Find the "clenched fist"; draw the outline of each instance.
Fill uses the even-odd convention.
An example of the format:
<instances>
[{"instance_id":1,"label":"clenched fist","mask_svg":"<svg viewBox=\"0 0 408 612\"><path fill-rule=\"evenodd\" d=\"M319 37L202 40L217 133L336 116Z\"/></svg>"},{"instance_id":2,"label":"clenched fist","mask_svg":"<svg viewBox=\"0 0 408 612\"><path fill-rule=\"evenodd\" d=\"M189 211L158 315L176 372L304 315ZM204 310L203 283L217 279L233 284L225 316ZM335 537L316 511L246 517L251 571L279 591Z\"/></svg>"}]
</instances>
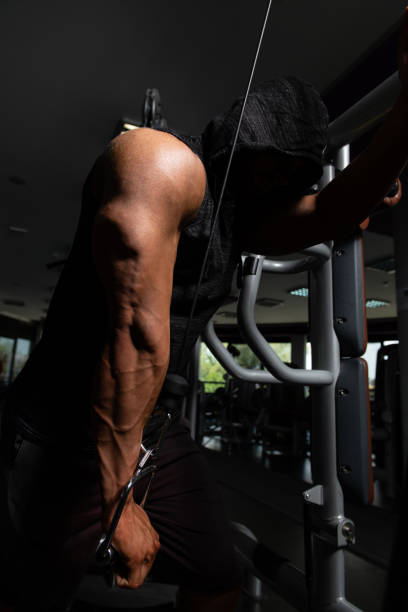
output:
<instances>
[{"instance_id":1,"label":"clenched fist","mask_svg":"<svg viewBox=\"0 0 408 612\"><path fill-rule=\"evenodd\" d=\"M136 589L142 585L152 566L160 547L159 536L151 524L146 512L130 498L124 509L113 538L112 544L120 557L119 561L113 568L116 580L116 585L123 588Z\"/></svg>"}]
</instances>

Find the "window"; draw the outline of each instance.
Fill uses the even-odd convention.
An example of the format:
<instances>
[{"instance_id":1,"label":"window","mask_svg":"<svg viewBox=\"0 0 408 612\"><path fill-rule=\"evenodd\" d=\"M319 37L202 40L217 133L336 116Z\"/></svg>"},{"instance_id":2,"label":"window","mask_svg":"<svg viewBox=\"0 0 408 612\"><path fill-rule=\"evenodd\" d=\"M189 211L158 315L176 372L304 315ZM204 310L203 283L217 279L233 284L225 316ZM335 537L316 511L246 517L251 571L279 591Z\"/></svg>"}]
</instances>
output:
<instances>
[{"instance_id":1,"label":"window","mask_svg":"<svg viewBox=\"0 0 408 612\"><path fill-rule=\"evenodd\" d=\"M368 365L368 371L369 385L370 391L374 392L375 386L377 359L378 350L383 346L387 346L393 344L399 344L399 341L395 340L389 340L391 341L375 342L369 342L367 345L366 353L362 356L366 361Z\"/></svg>"},{"instance_id":2,"label":"window","mask_svg":"<svg viewBox=\"0 0 408 612\"><path fill-rule=\"evenodd\" d=\"M307 341L306 346L305 364L305 368L309 370L312 369L312 354L311 343Z\"/></svg>"},{"instance_id":3,"label":"window","mask_svg":"<svg viewBox=\"0 0 408 612\"><path fill-rule=\"evenodd\" d=\"M16 338L0 337L0 389L8 385L18 374L22 369L27 360L30 353L31 345L31 341L23 338Z\"/></svg>"},{"instance_id":4,"label":"window","mask_svg":"<svg viewBox=\"0 0 408 612\"><path fill-rule=\"evenodd\" d=\"M8 384L9 382L11 370L11 366L13 358L14 345L15 341L14 338L0 337L0 389Z\"/></svg>"},{"instance_id":5,"label":"window","mask_svg":"<svg viewBox=\"0 0 408 612\"><path fill-rule=\"evenodd\" d=\"M372 391L375 387L375 381L376 373L377 357L378 351L382 346L386 346L392 344L398 344L398 341L390 340L391 341L377 342L368 342L365 354L361 357L366 360L368 367L368 371L369 387ZM306 346L306 368L311 370L312 359L311 350L311 346L309 341Z\"/></svg>"},{"instance_id":6,"label":"window","mask_svg":"<svg viewBox=\"0 0 408 612\"><path fill-rule=\"evenodd\" d=\"M213 393L219 388L225 387L225 381L226 371L212 354L205 343L201 343L200 365L199 372L199 380L204 383L205 393Z\"/></svg>"},{"instance_id":7,"label":"window","mask_svg":"<svg viewBox=\"0 0 408 612\"><path fill-rule=\"evenodd\" d=\"M292 360L292 347L290 342L276 342L274 343L270 343L270 345L277 354L282 361L289 364Z\"/></svg>"},{"instance_id":8,"label":"window","mask_svg":"<svg viewBox=\"0 0 408 612\"><path fill-rule=\"evenodd\" d=\"M219 388L225 386L225 382L227 375L226 371L212 354L205 344L201 344L200 368L199 379L205 384L205 393L210 393L214 392ZM238 364L249 369L262 369L262 364L247 344L233 344L223 343L226 348L229 347ZM278 342L276 343L269 343L278 355L281 360L287 362L291 361L291 342Z\"/></svg>"},{"instance_id":9,"label":"window","mask_svg":"<svg viewBox=\"0 0 408 612\"><path fill-rule=\"evenodd\" d=\"M367 362L368 368L368 372L369 388L374 390L375 386L376 371L377 357L378 351L381 347L381 342L368 342L365 354L361 357Z\"/></svg>"}]
</instances>

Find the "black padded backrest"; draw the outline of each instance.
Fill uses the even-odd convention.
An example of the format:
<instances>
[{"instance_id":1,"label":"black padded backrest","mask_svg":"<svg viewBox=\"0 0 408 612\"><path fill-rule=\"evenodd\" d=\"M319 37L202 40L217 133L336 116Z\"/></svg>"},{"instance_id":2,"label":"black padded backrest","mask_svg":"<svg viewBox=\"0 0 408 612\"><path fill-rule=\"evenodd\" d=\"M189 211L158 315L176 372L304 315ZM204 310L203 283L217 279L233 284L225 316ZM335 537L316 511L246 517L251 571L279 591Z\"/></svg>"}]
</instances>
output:
<instances>
[{"instance_id":1,"label":"black padded backrest","mask_svg":"<svg viewBox=\"0 0 408 612\"><path fill-rule=\"evenodd\" d=\"M338 473L339 479L345 491L349 493L351 497L364 504L373 503L373 485L371 431L371 418L368 388L368 371L366 362L362 359L342 359L340 373L336 388L336 416Z\"/></svg>"},{"instance_id":2,"label":"black padded backrest","mask_svg":"<svg viewBox=\"0 0 408 612\"><path fill-rule=\"evenodd\" d=\"M332 263L333 267L333 292L334 326L340 345L340 352L342 357L360 357L366 351L367 339L364 270L363 247L362 235L360 231L347 239L334 243Z\"/></svg>"}]
</instances>

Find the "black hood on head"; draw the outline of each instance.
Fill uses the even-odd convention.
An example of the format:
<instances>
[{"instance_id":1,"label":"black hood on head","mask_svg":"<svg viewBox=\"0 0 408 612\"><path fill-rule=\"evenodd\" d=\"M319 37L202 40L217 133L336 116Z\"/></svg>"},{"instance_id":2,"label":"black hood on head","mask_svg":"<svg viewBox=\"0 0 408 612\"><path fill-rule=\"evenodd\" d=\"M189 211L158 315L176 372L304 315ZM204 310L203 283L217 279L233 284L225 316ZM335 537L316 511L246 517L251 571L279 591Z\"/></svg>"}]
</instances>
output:
<instances>
[{"instance_id":1,"label":"black hood on head","mask_svg":"<svg viewBox=\"0 0 408 612\"><path fill-rule=\"evenodd\" d=\"M316 181L321 173L324 152L327 142L328 112L317 90L310 84L295 77L282 77L267 81L255 87L249 94L237 142L236 150L238 154L242 152L276 150L285 154L307 158L316 164ZM242 106L242 98L239 98L225 114L215 117L206 127L202 137L205 161L210 169L216 164L225 165L232 145Z\"/></svg>"}]
</instances>

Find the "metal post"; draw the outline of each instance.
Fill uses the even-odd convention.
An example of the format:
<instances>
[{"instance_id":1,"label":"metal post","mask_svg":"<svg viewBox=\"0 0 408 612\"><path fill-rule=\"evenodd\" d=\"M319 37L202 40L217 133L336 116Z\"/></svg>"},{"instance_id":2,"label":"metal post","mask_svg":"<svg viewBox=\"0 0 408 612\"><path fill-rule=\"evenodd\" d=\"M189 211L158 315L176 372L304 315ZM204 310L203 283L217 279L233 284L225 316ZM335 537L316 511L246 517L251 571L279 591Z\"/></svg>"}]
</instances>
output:
<instances>
[{"instance_id":1,"label":"metal post","mask_svg":"<svg viewBox=\"0 0 408 612\"><path fill-rule=\"evenodd\" d=\"M199 338L196 343L193 351L190 366L190 387L186 410L186 414L189 425L191 437L195 440L197 439L199 423L200 423L199 404L199 374L201 345L201 338Z\"/></svg>"},{"instance_id":2,"label":"metal post","mask_svg":"<svg viewBox=\"0 0 408 612\"><path fill-rule=\"evenodd\" d=\"M329 525L344 515L343 496L337 475L335 404L335 386L339 370L339 349L337 339L334 334L333 325L331 262L326 262L320 269L310 273L311 319L312 364L314 369L324 367L335 373L335 380L330 386L311 388L313 412L312 432L312 468L313 482L323 487L323 506L313 505L315 522ZM313 610L320 610L345 595L344 561L343 551L324 540L314 536L313 545L314 563L313 574L320 584L317 589L315 583L312 595Z\"/></svg>"},{"instance_id":3,"label":"metal post","mask_svg":"<svg viewBox=\"0 0 408 612\"><path fill-rule=\"evenodd\" d=\"M244 588L245 592L249 597L252 601L252 605L251 612L256 612L261 610L259 604L262 600L262 583L260 579L247 570L244 575Z\"/></svg>"},{"instance_id":4,"label":"metal post","mask_svg":"<svg viewBox=\"0 0 408 612\"><path fill-rule=\"evenodd\" d=\"M350 144L346 144L339 149L336 155L336 168L341 171L343 171L350 163Z\"/></svg>"},{"instance_id":5,"label":"metal post","mask_svg":"<svg viewBox=\"0 0 408 612\"><path fill-rule=\"evenodd\" d=\"M291 339L292 348L291 353L291 362L295 364L300 368L303 369L305 368L305 360L306 356L305 352L306 344L306 336L303 334L295 334Z\"/></svg>"},{"instance_id":6,"label":"metal post","mask_svg":"<svg viewBox=\"0 0 408 612\"><path fill-rule=\"evenodd\" d=\"M331 385L311 388L313 409L312 446L312 473L315 486L304 494L306 502L310 504L310 523L313 558L311 566L312 589L311 598L313 611L330 610L358 610L345 599L345 585L344 552L342 547L346 545L348 524L352 530L354 525L345 519L343 494L337 474L336 429L336 383L340 369L340 357L339 344L333 327L333 296L331 259L310 272L309 284L310 298L310 321L313 369L325 368L332 372L334 379ZM335 170L334 166L326 166L323 179L325 185L334 178ZM342 150L341 154L344 162L348 152ZM328 537L332 531L332 538Z\"/></svg>"}]
</instances>

